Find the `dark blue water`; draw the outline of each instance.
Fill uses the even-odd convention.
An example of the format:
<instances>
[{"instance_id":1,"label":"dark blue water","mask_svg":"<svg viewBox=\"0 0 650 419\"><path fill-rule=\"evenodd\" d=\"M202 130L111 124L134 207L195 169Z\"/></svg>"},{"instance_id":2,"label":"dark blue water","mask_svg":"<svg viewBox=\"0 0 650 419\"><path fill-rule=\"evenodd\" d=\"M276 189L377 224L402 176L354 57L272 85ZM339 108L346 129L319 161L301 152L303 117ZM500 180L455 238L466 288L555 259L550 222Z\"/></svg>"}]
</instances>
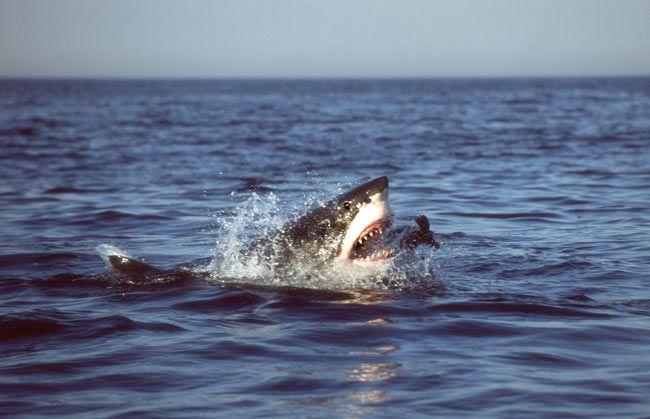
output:
<instances>
[{"instance_id":1,"label":"dark blue water","mask_svg":"<svg viewBox=\"0 0 650 419\"><path fill-rule=\"evenodd\" d=\"M416 415L526 417L645 417L650 412L650 79L561 80L256 81L0 81L0 305L0 414L101 417L168 416L412 417ZM261 274L243 261L227 264L222 256L264 228L275 225L357 183L381 175L389 176L396 223L409 223L417 214L427 214L443 248L436 252L419 251L417 266L396 266L391 281L360 281L340 275L329 282ZM157 266L170 269L192 260L215 257L212 276L197 280L181 275L136 282L109 274L94 248L101 244L117 246Z\"/></svg>"}]
</instances>

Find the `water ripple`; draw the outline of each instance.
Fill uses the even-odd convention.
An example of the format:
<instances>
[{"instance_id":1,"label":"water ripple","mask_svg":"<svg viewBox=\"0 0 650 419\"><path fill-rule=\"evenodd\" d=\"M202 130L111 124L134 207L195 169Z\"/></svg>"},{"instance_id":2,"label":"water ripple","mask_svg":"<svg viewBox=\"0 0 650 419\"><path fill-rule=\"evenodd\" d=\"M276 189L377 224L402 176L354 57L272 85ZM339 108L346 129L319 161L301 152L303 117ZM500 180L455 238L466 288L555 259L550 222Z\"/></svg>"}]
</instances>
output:
<instances>
[{"instance_id":1,"label":"water ripple","mask_svg":"<svg viewBox=\"0 0 650 419\"><path fill-rule=\"evenodd\" d=\"M459 80L0 80L0 196L2 200L0 263L0 412L14 416L153 417L251 416L342 417L647 417L650 380L645 368L650 350L650 256L649 79L539 79ZM258 279L236 270L225 276L197 274L218 253L239 219L242 232L234 241L244 246L274 220L286 219L362 180L388 174L395 225L413 225L414 216L427 215L442 247L436 252L421 249L380 279L383 291L364 289L345 275L336 276L337 289L310 289L315 282L295 277L269 278L295 287L250 285ZM99 243L110 243L162 269L161 274L137 276L109 271L93 251ZM275 198L268 212L245 206L251 196Z\"/></svg>"}]
</instances>

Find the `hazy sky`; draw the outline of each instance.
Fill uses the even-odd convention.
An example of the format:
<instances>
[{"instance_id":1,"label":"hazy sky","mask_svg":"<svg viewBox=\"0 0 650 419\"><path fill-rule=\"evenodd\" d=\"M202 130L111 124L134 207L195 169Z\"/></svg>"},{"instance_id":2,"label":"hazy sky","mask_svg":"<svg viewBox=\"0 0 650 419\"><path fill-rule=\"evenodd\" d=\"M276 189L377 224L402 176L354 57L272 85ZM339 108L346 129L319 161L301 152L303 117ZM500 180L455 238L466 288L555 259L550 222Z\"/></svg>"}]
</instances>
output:
<instances>
[{"instance_id":1,"label":"hazy sky","mask_svg":"<svg viewBox=\"0 0 650 419\"><path fill-rule=\"evenodd\" d=\"M252 0L0 0L0 76L233 77L264 76L271 77L456 76L569 75L650 75L650 0Z\"/></svg>"}]
</instances>

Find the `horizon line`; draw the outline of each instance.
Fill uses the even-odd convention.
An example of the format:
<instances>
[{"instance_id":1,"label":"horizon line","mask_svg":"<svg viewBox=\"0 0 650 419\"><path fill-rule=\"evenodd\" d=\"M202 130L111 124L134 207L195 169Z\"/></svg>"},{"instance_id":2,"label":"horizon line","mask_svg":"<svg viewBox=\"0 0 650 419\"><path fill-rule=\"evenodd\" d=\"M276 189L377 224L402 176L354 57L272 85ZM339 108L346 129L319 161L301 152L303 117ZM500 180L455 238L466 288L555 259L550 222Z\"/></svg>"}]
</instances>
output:
<instances>
[{"instance_id":1,"label":"horizon line","mask_svg":"<svg viewBox=\"0 0 650 419\"><path fill-rule=\"evenodd\" d=\"M175 81L207 81L211 80L238 81L292 81L329 80L333 81L378 80L489 80L520 79L635 79L650 78L650 73L643 74L614 74L608 75L604 74L566 75L557 74L549 75L419 75L376 75L372 76L348 75L338 75L332 76L322 75L304 76L292 75L282 76L264 75L230 76L226 75L212 76L154 76L132 75L113 75L109 76L93 75L0 75L0 80L50 80L71 81L75 80L84 81L142 81L146 80Z\"/></svg>"}]
</instances>

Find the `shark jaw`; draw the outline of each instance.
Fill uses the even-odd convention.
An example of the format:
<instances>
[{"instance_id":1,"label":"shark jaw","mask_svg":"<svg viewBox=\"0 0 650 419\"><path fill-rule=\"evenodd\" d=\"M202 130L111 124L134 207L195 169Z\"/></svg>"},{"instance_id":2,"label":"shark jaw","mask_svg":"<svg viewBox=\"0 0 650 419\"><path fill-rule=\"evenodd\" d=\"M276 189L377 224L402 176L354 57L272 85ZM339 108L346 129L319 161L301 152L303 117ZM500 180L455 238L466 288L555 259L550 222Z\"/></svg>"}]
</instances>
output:
<instances>
[{"instance_id":1,"label":"shark jaw","mask_svg":"<svg viewBox=\"0 0 650 419\"><path fill-rule=\"evenodd\" d=\"M373 265L383 261L393 256L394 251L383 246L382 240L384 232L388 230L392 224L393 213L388 200L388 187L369 196L365 202L357 204L359 207L356 215L349 225L342 240L339 254L336 259L340 262L363 266Z\"/></svg>"}]
</instances>

